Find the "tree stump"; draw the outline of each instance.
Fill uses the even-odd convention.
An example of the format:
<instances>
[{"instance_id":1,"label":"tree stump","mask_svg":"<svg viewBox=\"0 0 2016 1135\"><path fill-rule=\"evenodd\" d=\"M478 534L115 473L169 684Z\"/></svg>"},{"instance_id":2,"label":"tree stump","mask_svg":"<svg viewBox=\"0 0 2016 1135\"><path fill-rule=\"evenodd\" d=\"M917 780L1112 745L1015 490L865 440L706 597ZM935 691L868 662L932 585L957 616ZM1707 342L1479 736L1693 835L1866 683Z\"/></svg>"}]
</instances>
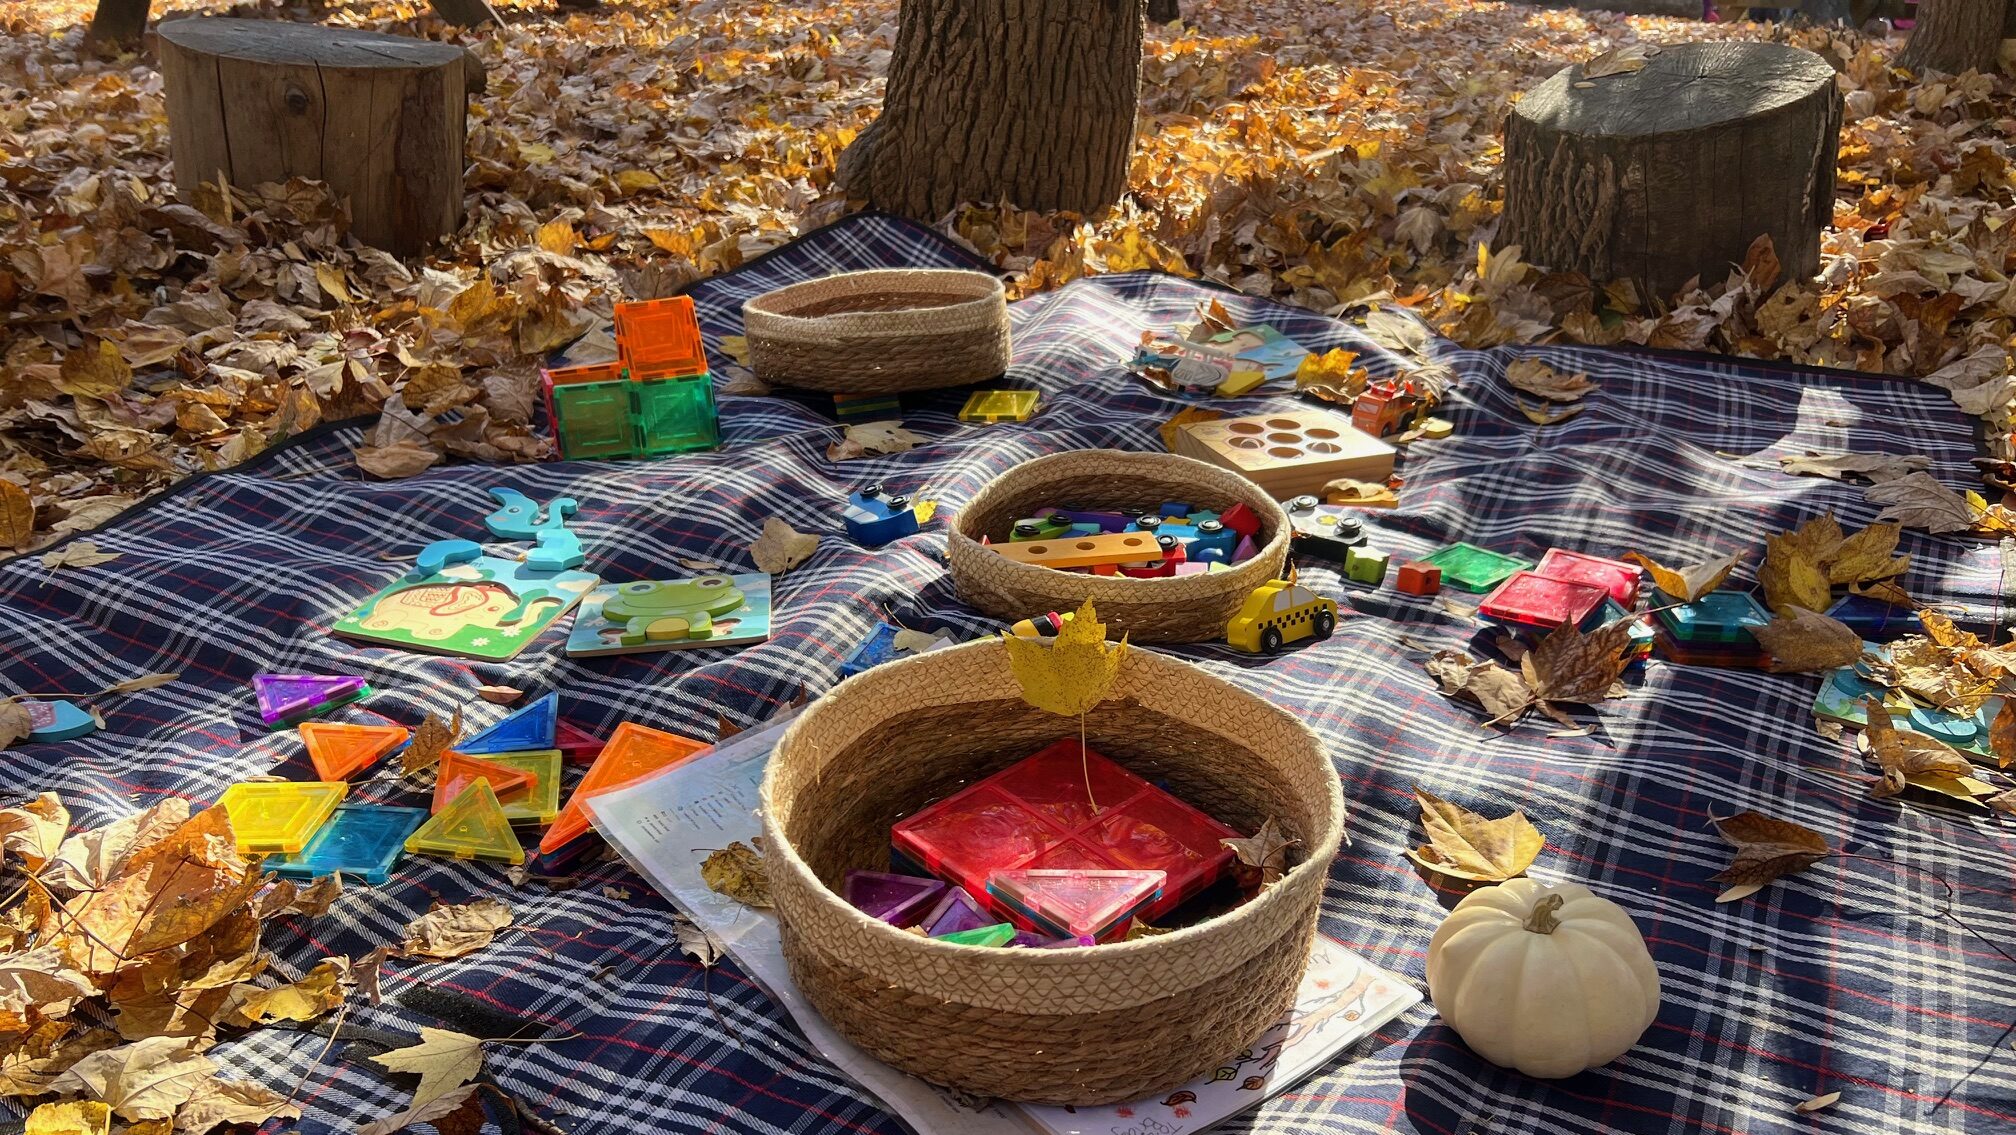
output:
<instances>
[{"instance_id":1,"label":"tree stump","mask_svg":"<svg viewBox=\"0 0 2016 1135\"><path fill-rule=\"evenodd\" d=\"M400 255L414 255L433 239L456 232L462 219L465 126L468 92L481 83L481 69L461 47L382 34L264 20L193 18L161 23L158 34L176 182L184 195L221 178L233 185L250 186L297 176L324 181L349 204L353 233L361 240Z\"/></svg>"},{"instance_id":2,"label":"tree stump","mask_svg":"<svg viewBox=\"0 0 2016 1135\"><path fill-rule=\"evenodd\" d=\"M1585 80L1583 64L1565 68L1525 95L1511 111L1505 138L1505 204L1499 242L1520 245L1528 262L1586 274L1594 280L1631 279L1649 297L1668 298L1697 274L1706 286L1722 281L1759 235L1769 234L1787 280L1812 276L1819 268L1820 234L1831 218L1842 101L1832 68L1816 54L1770 43L1699 43L1666 48L1637 71Z\"/></svg>"},{"instance_id":3,"label":"tree stump","mask_svg":"<svg viewBox=\"0 0 2016 1135\"><path fill-rule=\"evenodd\" d=\"M1092 212L1116 201L1125 188L1134 138L1143 32L1143 0L903 0L882 113L843 155L838 173L849 193L881 209L933 222L964 201L1008 202L1030 210Z\"/></svg>"}]
</instances>

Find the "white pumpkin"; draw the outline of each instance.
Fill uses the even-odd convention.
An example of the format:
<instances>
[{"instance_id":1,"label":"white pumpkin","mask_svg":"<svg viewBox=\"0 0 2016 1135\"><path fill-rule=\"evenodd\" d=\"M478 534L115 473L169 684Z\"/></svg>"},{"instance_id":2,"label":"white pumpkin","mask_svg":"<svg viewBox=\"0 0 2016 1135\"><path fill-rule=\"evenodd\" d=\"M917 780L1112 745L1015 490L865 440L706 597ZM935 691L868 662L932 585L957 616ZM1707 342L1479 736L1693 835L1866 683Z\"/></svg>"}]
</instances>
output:
<instances>
[{"instance_id":1,"label":"white pumpkin","mask_svg":"<svg viewBox=\"0 0 2016 1135\"><path fill-rule=\"evenodd\" d=\"M1539 1078L1562 1078L1608 1063L1631 1048L1656 1018L1660 1002L1659 977L1639 930L1624 909L1575 883L1548 887L1525 877L1472 892L1451 911L1430 942L1426 969L1430 996L1443 1019L1484 1060Z\"/></svg>"}]
</instances>

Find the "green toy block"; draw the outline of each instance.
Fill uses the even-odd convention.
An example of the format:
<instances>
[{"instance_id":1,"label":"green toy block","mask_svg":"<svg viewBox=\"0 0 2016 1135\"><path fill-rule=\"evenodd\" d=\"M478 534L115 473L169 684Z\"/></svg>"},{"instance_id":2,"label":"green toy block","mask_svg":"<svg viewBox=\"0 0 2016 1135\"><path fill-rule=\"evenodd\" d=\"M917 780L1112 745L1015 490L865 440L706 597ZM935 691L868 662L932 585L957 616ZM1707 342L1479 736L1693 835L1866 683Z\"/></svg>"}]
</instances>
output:
<instances>
[{"instance_id":1,"label":"green toy block","mask_svg":"<svg viewBox=\"0 0 2016 1135\"><path fill-rule=\"evenodd\" d=\"M1003 923L943 935L935 940L957 944L992 947L1001 946L1013 939L1015 932L1014 925Z\"/></svg>"},{"instance_id":2,"label":"green toy block","mask_svg":"<svg viewBox=\"0 0 2016 1135\"><path fill-rule=\"evenodd\" d=\"M718 416L709 374L695 375L633 382L640 453L651 455L709 449L719 444Z\"/></svg>"},{"instance_id":3,"label":"green toy block","mask_svg":"<svg viewBox=\"0 0 2016 1135\"><path fill-rule=\"evenodd\" d=\"M1530 561L1498 553L1460 541L1421 559L1420 563L1441 569L1443 582L1473 593L1486 593L1518 571L1532 569L1535 565Z\"/></svg>"},{"instance_id":4,"label":"green toy block","mask_svg":"<svg viewBox=\"0 0 2016 1135\"><path fill-rule=\"evenodd\" d=\"M553 407L557 420L556 431L563 455L569 459L581 459L636 456L638 452L632 421L632 382L618 380L555 386L552 391Z\"/></svg>"},{"instance_id":5,"label":"green toy block","mask_svg":"<svg viewBox=\"0 0 2016 1135\"><path fill-rule=\"evenodd\" d=\"M1354 581L1378 586L1383 583L1390 560L1389 554L1369 549L1353 547L1347 550L1344 568L1346 577Z\"/></svg>"}]
</instances>

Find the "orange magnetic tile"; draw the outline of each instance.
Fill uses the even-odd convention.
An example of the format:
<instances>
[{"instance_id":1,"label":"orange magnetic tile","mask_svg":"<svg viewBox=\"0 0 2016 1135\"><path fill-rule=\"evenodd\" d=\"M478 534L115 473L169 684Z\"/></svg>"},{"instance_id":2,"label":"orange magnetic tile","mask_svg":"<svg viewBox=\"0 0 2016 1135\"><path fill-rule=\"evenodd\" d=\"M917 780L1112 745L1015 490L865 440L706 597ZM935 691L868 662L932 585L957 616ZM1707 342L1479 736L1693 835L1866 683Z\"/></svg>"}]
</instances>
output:
<instances>
[{"instance_id":1,"label":"orange magnetic tile","mask_svg":"<svg viewBox=\"0 0 2016 1135\"><path fill-rule=\"evenodd\" d=\"M628 722L618 726L569 798L558 817L541 840L539 853L548 854L588 831L590 825L582 804L587 797L624 785L678 763L707 748L709 744Z\"/></svg>"},{"instance_id":2,"label":"orange magnetic tile","mask_svg":"<svg viewBox=\"0 0 2016 1135\"><path fill-rule=\"evenodd\" d=\"M441 757L430 811L437 814L477 778L487 779L500 803L524 796L533 786L537 778L533 773L451 750Z\"/></svg>"},{"instance_id":3,"label":"orange magnetic tile","mask_svg":"<svg viewBox=\"0 0 2016 1135\"><path fill-rule=\"evenodd\" d=\"M702 337L691 297L677 296L658 300L614 304L615 327L619 348L633 380L700 374L708 370Z\"/></svg>"},{"instance_id":4,"label":"orange magnetic tile","mask_svg":"<svg viewBox=\"0 0 2016 1135\"><path fill-rule=\"evenodd\" d=\"M410 734L408 729L400 726L311 722L300 723L298 730L320 779L324 781L341 781L366 768L406 741Z\"/></svg>"}]
</instances>

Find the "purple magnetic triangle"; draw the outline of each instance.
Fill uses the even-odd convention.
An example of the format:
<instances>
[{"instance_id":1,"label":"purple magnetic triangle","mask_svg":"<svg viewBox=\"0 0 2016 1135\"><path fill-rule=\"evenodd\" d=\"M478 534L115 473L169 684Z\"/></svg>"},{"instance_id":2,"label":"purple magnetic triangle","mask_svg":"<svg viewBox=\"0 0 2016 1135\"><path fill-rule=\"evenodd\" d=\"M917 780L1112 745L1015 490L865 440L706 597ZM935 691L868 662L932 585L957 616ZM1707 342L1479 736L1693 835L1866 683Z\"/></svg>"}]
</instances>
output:
<instances>
[{"instance_id":1,"label":"purple magnetic triangle","mask_svg":"<svg viewBox=\"0 0 2016 1135\"><path fill-rule=\"evenodd\" d=\"M952 887L922 920L927 936L935 938L950 934L997 924L1001 920L982 910L969 894L962 887Z\"/></svg>"},{"instance_id":2,"label":"purple magnetic triangle","mask_svg":"<svg viewBox=\"0 0 2016 1135\"><path fill-rule=\"evenodd\" d=\"M332 699L354 693L363 689L365 681L362 677L343 676L256 674L252 680L262 719L271 724L322 704Z\"/></svg>"},{"instance_id":3,"label":"purple magnetic triangle","mask_svg":"<svg viewBox=\"0 0 2016 1135\"><path fill-rule=\"evenodd\" d=\"M946 885L940 880L873 871L849 870L843 882L843 896L849 903L870 916L900 927L911 925L943 893Z\"/></svg>"}]
</instances>

